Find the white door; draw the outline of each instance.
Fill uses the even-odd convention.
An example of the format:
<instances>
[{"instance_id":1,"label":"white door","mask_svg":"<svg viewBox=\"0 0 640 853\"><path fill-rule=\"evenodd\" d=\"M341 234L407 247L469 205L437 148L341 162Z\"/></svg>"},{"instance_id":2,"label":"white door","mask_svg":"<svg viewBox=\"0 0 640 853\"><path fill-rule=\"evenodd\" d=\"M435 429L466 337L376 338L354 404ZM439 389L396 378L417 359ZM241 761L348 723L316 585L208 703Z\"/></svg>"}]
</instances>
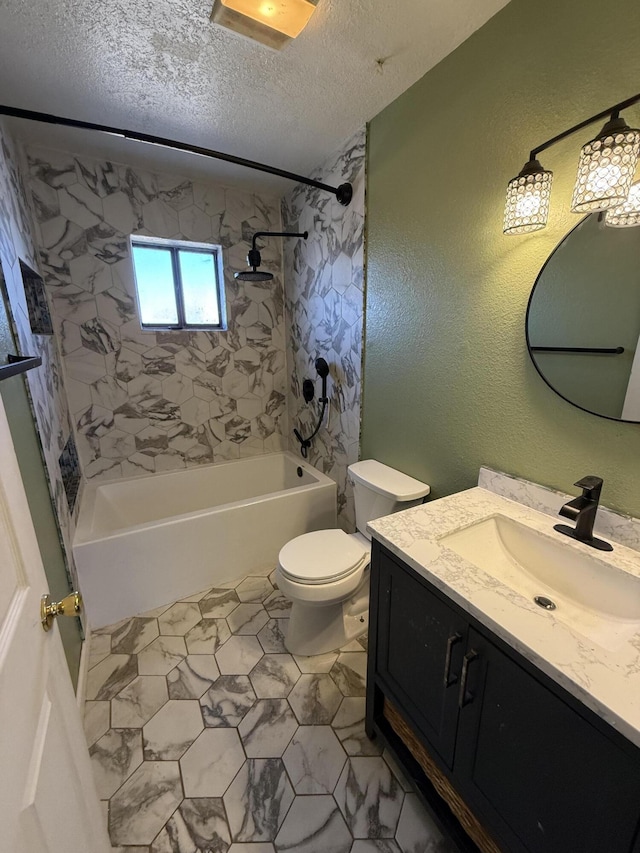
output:
<instances>
[{"instance_id":1,"label":"white door","mask_svg":"<svg viewBox=\"0 0 640 853\"><path fill-rule=\"evenodd\" d=\"M634 358L630 374L621 417L626 420L635 421L640 421L640 338L637 344Z\"/></svg>"},{"instance_id":2,"label":"white door","mask_svg":"<svg viewBox=\"0 0 640 853\"><path fill-rule=\"evenodd\" d=\"M79 714L57 627L45 633L39 619L40 598L47 590L45 576L2 402L0 397L0 849L1 853L106 853L111 850L97 796Z\"/></svg>"}]
</instances>

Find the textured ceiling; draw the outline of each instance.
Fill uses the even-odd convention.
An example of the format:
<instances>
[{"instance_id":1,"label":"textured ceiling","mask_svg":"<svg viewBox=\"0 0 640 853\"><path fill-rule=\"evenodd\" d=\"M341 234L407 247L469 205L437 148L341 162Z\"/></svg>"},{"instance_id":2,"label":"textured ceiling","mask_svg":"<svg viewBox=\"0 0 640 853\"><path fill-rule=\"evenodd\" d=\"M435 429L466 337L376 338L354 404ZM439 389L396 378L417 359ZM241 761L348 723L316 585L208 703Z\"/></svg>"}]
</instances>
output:
<instances>
[{"instance_id":1,"label":"textured ceiling","mask_svg":"<svg viewBox=\"0 0 640 853\"><path fill-rule=\"evenodd\" d=\"M339 0L322 0L303 34L278 53L214 25L209 20L212 0L0 0L0 101L7 104L151 133L235 154L306 174L325 159L339 144L380 111L503 7L508 0ZM206 173L224 180L246 179L248 173L185 155L151 154L149 147L76 131L57 131L47 126L17 121L14 125L21 137L55 146L140 161L141 156L183 171ZM250 172L253 185L276 189L284 184Z\"/></svg>"}]
</instances>

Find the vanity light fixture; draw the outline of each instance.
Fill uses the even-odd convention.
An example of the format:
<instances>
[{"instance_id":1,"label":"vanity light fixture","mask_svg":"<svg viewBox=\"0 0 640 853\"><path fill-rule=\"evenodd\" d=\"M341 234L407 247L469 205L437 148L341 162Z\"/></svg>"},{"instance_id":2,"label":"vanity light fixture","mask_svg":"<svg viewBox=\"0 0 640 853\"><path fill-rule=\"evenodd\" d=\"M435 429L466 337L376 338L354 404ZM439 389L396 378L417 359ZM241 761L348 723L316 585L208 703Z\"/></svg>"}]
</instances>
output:
<instances>
[{"instance_id":1,"label":"vanity light fixture","mask_svg":"<svg viewBox=\"0 0 640 853\"><path fill-rule=\"evenodd\" d=\"M595 138L583 146L580 157L571 208L574 213L588 213L615 207L626 200L633 180L640 150L640 130L630 128L616 110Z\"/></svg>"},{"instance_id":2,"label":"vanity light fixture","mask_svg":"<svg viewBox=\"0 0 640 853\"><path fill-rule=\"evenodd\" d=\"M504 234L515 234L531 232L545 227L548 218L550 195L553 173L543 169L538 159L531 159L524 166L520 173L509 182L505 209Z\"/></svg>"},{"instance_id":3,"label":"vanity light fixture","mask_svg":"<svg viewBox=\"0 0 640 853\"><path fill-rule=\"evenodd\" d=\"M539 153L593 123L608 118L599 135L582 147L571 207L572 212L585 213L614 208L619 211L627 201L640 153L640 130L630 128L619 114L621 110L640 102L640 93L573 126L531 150L529 159L519 174L508 183L503 232L508 235L527 233L544 228L548 218L552 172L543 169L537 158Z\"/></svg>"},{"instance_id":4,"label":"vanity light fixture","mask_svg":"<svg viewBox=\"0 0 640 853\"><path fill-rule=\"evenodd\" d=\"M275 49L279 50L290 40L297 37L308 23L315 9L315 3L308 0L215 0L211 16L213 22Z\"/></svg>"},{"instance_id":5,"label":"vanity light fixture","mask_svg":"<svg viewBox=\"0 0 640 853\"><path fill-rule=\"evenodd\" d=\"M607 226L620 228L625 227L631 227L640 225L640 180L631 185L627 199L617 206L607 210L605 216L605 225Z\"/></svg>"}]
</instances>

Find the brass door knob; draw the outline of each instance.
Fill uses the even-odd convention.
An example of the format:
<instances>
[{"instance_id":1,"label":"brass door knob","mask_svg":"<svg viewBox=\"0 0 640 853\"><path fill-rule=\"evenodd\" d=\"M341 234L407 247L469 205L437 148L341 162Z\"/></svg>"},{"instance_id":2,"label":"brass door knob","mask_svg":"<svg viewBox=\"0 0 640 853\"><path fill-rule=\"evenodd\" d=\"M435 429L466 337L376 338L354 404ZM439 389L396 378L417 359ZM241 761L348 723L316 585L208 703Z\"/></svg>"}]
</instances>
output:
<instances>
[{"instance_id":1,"label":"brass door knob","mask_svg":"<svg viewBox=\"0 0 640 853\"><path fill-rule=\"evenodd\" d=\"M41 609L40 613L42 626L45 631L49 631L54 620L58 615L69 616L75 616L80 613L82 604L82 598L76 590L58 602L52 602L49 595L43 595L41 599Z\"/></svg>"}]
</instances>

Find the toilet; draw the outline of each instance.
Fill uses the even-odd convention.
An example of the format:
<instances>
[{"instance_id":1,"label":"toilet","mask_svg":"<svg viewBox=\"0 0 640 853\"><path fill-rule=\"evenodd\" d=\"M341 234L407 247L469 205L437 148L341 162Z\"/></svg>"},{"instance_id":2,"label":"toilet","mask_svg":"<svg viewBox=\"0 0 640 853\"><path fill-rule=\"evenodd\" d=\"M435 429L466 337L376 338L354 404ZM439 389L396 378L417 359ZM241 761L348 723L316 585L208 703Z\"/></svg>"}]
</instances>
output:
<instances>
[{"instance_id":1,"label":"toilet","mask_svg":"<svg viewBox=\"0 0 640 853\"><path fill-rule=\"evenodd\" d=\"M353 484L357 533L348 534L339 529L329 529L306 533L291 540L280 550L276 572L276 581L282 592L293 602L285 644L290 653L305 656L321 654L338 649L365 632L368 626L370 539L365 527L369 521L420 504L430 491L430 486L375 460L369 459L352 464L348 469L350 479Z\"/></svg>"}]
</instances>

